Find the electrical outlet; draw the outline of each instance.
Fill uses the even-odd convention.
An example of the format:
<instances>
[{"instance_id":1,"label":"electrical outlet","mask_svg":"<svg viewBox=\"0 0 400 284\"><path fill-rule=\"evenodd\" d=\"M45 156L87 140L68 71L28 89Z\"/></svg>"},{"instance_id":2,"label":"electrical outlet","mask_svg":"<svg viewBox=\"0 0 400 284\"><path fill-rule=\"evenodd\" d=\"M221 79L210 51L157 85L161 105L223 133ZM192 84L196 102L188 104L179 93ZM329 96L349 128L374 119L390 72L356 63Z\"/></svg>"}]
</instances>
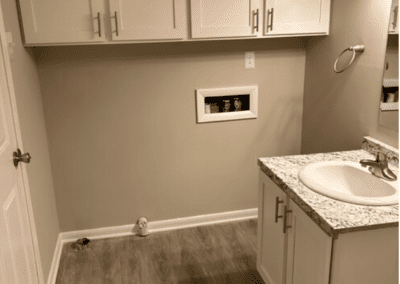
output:
<instances>
[{"instance_id":1,"label":"electrical outlet","mask_svg":"<svg viewBox=\"0 0 400 284\"><path fill-rule=\"evenodd\" d=\"M254 69L255 67L255 52L245 52L245 69Z\"/></svg>"}]
</instances>

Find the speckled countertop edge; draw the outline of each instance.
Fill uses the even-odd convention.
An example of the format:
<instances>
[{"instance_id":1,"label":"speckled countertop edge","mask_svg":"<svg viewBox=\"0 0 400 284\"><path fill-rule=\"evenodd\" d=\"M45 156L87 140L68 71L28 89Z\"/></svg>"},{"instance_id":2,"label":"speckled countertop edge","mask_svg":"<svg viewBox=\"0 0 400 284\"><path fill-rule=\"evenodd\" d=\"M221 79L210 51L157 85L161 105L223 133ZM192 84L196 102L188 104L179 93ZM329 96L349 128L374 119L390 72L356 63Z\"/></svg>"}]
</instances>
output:
<instances>
[{"instance_id":1,"label":"speckled countertop edge","mask_svg":"<svg viewBox=\"0 0 400 284\"><path fill-rule=\"evenodd\" d=\"M266 174L309 216L329 235L335 237L342 233L388 227L393 227L398 226L398 217L399 205L387 206L367 206L352 204L335 200L317 193L304 186L298 178L298 173L301 168L307 164L319 161L347 161L358 162L362 159L374 159L374 155L364 150L349 151L301 155L259 158L258 163L262 171ZM391 165L390 167L398 177L399 172L399 168Z\"/></svg>"}]
</instances>

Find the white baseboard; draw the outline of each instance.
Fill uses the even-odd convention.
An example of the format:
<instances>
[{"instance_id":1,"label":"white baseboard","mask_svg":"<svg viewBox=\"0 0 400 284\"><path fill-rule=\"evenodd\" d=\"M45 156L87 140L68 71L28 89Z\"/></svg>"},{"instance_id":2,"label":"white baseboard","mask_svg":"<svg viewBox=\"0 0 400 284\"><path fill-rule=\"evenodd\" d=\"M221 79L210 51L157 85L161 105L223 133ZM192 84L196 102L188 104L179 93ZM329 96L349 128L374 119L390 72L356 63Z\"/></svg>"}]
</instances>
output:
<instances>
[{"instance_id":1,"label":"white baseboard","mask_svg":"<svg viewBox=\"0 0 400 284\"><path fill-rule=\"evenodd\" d=\"M213 214L201 215L182 218L151 222L149 222L148 227L148 233L179 229L200 226L222 223L243 220L257 218L258 210L257 208L250 209L237 211L224 212Z\"/></svg>"},{"instance_id":2,"label":"white baseboard","mask_svg":"<svg viewBox=\"0 0 400 284\"><path fill-rule=\"evenodd\" d=\"M254 208L250 209L236 211L224 212L213 214L201 215L182 218L173 219L158 221L149 221L148 226L148 232L150 233L184 228L207 225L256 218L258 213L258 208ZM62 242L71 242L84 237L91 239L97 239L115 237L138 234L138 228L137 224L117 226L67 232L61 233Z\"/></svg>"},{"instance_id":3,"label":"white baseboard","mask_svg":"<svg viewBox=\"0 0 400 284\"><path fill-rule=\"evenodd\" d=\"M236 221L257 218L258 214L258 209L256 208L244 210L225 212L181 218L149 222L148 225L148 230L149 234L157 232L201 226ZM85 237L91 239L98 239L124 236L129 235L138 235L138 228L137 224L128 225L116 226L85 230L66 232L60 233L55 250L51 269L49 275L47 284L55 284L63 245L65 243L76 241L77 239Z\"/></svg>"}]
</instances>

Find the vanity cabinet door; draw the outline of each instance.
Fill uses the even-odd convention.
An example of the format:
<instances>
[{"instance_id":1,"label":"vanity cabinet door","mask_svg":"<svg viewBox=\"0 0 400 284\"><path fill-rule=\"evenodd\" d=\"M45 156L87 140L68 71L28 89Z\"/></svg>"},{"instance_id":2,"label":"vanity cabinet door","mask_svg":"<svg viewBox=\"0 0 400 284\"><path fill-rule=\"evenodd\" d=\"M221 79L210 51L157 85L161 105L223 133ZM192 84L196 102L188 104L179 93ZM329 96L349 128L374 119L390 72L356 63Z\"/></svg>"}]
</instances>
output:
<instances>
[{"instance_id":1,"label":"vanity cabinet door","mask_svg":"<svg viewBox=\"0 0 400 284\"><path fill-rule=\"evenodd\" d=\"M288 224L292 227L287 229L288 235L288 251L286 277L286 284L328 284L329 280L332 242L332 238L316 225L316 223L308 216L291 200L289 207L292 212L288 214Z\"/></svg>"},{"instance_id":2,"label":"vanity cabinet door","mask_svg":"<svg viewBox=\"0 0 400 284\"><path fill-rule=\"evenodd\" d=\"M294 36L298 34L329 34L330 4L330 0L317 0L313 1L307 0L266 0L264 14L264 35L292 35Z\"/></svg>"},{"instance_id":3,"label":"vanity cabinet door","mask_svg":"<svg viewBox=\"0 0 400 284\"><path fill-rule=\"evenodd\" d=\"M109 0L112 40L116 41L125 40L156 40L173 39L180 40L185 38L187 29L186 24L185 0L138 0L134 1L130 0Z\"/></svg>"},{"instance_id":4,"label":"vanity cabinet door","mask_svg":"<svg viewBox=\"0 0 400 284\"><path fill-rule=\"evenodd\" d=\"M276 208L277 210L277 215L282 217L284 205L287 203L286 195L265 173L260 170L259 177L259 195L258 218L258 242L257 265L257 269L266 284L285 284L285 274L286 252L287 234L283 234L283 218L278 218L276 223ZM276 198L277 198L284 203L277 203Z\"/></svg>"},{"instance_id":5,"label":"vanity cabinet door","mask_svg":"<svg viewBox=\"0 0 400 284\"><path fill-rule=\"evenodd\" d=\"M26 45L75 43L90 42L100 42L105 41L103 19L104 15L103 0L71 0L67 1L41 0L25 0L19 2L20 15L22 20L24 39Z\"/></svg>"},{"instance_id":6,"label":"vanity cabinet door","mask_svg":"<svg viewBox=\"0 0 400 284\"><path fill-rule=\"evenodd\" d=\"M261 32L261 27L259 5L259 0L191 0L191 16L192 38L210 38L233 37L256 37L259 33L255 27L257 26ZM258 15L256 14L258 10Z\"/></svg>"}]
</instances>

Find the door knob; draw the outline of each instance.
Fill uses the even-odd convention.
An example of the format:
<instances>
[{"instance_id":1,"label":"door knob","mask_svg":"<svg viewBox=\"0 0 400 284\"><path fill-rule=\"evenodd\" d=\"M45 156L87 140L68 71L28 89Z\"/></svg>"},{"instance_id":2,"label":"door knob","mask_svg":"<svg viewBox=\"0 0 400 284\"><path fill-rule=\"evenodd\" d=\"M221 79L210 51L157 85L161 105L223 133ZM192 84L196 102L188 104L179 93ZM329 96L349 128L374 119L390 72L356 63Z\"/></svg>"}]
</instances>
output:
<instances>
[{"instance_id":1,"label":"door knob","mask_svg":"<svg viewBox=\"0 0 400 284\"><path fill-rule=\"evenodd\" d=\"M14 166L18 167L18 162L20 162L20 161L25 163L29 163L31 159L31 157L29 153L22 154L20 149L19 148L16 150L18 151L13 153L13 160Z\"/></svg>"}]
</instances>

